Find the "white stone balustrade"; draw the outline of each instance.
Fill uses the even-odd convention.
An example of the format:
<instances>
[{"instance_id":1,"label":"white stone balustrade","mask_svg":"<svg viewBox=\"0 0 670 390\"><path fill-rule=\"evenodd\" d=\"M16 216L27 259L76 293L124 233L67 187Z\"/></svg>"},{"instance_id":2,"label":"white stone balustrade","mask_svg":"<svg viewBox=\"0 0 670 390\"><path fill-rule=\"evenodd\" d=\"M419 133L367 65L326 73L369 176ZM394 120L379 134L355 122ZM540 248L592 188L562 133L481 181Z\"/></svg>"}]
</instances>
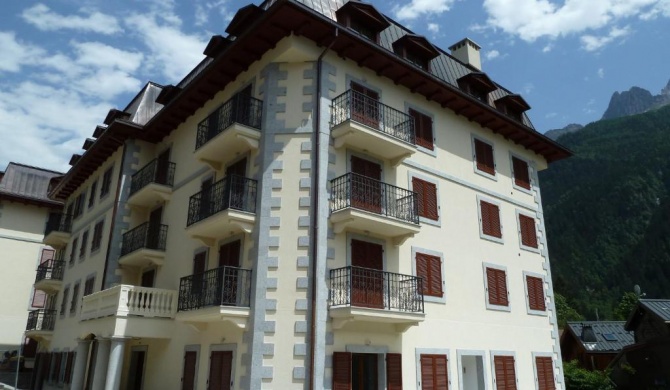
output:
<instances>
[{"instance_id":1,"label":"white stone balustrade","mask_svg":"<svg viewBox=\"0 0 670 390\"><path fill-rule=\"evenodd\" d=\"M174 318L177 311L177 291L144 287L129 285L119 285L84 297L81 312L81 320L86 320L110 316L123 317L135 316L136 317L145 317Z\"/></svg>"}]
</instances>

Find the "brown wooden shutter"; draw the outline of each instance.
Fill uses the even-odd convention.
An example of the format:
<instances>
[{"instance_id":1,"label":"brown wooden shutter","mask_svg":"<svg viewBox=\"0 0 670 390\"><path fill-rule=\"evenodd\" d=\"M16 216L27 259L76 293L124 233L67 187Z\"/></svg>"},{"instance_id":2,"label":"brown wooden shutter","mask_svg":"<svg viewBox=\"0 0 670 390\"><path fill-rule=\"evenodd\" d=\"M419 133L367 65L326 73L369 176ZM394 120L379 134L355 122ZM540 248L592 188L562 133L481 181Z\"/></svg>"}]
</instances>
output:
<instances>
[{"instance_id":1,"label":"brown wooden shutter","mask_svg":"<svg viewBox=\"0 0 670 390\"><path fill-rule=\"evenodd\" d=\"M538 384L538 390L556 390L554 379L553 361L551 357L536 357L536 365Z\"/></svg>"},{"instance_id":2,"label":"brown wooden shutter","mask_svg":"<svg viewBox=\"0 0 670 390\"><path fill-rule=\"evenodd\" d=\"M515 183L517 186L530 190L530 179L528 166L527 162L524 161L515 157L512 157L513 164L514 178Z\"/></svg>"},{"instance_id":3,"label":"brown wooden shutter","mask_svg":"<svg viewBox=\"0 0 670 390\"><path fill-rule=\"evenodd\" d=\"M231 385L232 357L232 351L212 351L210 357L210 368L208 385L208 389L213 390L217 390L230 389Z\"/></svg>"},{"instance_id":4,"label":"brown wooden shutter","mask_svg":"<svg viewBox=\"0 0 670 390\"><path fill-rule=\"evenodd\" d=\"M496 270L497 288L500 305L506 306L509 304L508 299L508 293L506 283L506 275L505 271L501 270Z\"/></svg>"},{"instance_id":5,"label":"brown wooden shutter","mask_svg":"<svg viewBox=\"0 0 670 390\"><path fill-rule=\"evenodd\" d=\"M397 353L386 353L386 364L387 386L387 390L402 390L402 358L401 354Z\"/></svg>"},{"instance_id":6,"label":"brown wooden shutter","mask_svg":"<svg viewBox=\"0 0 670 390\"><path fill-rule=\"evenodd\" d=\"M197 352L193 351L186 351L184 355L182 385L181 390L194 390L194 383L196 371L197 356Z\"/></svg>"},{"instance_id":7,"label":"brown wooden shutter","mask_svg":"<svg viewBox=\"0 0 670 390\"><path fill-rule=\"evenodd\" d=\"M546 304L545 304L543 280L540 278L530 276L526 276L527 287L529 299L529 306L531 310L546 311Z\"/></svg>"},{"instance_id":8,"label":"brown wooden shutter","mask_svg":"<svg viewBox=\"0 0 670 390\"><path fill-rule=\"evenodd\" d=\"M494 360L496 381L496 389L501 390L516 390L516 379L514 365L514 357L510 356L494 356Z\"/></svg>"},{"instance_id":9,"label":"brown wooden shutter","mask_svg":"<svg viewBox=\"0 0 670 390\"><path fill-rule=\"evenodd\" d=\"M525 246L536 248L538 247L537 236L535 224L535 219L531 217L523 215L519 215L519 221L521 234L522 244Z\"/></svg>"},{"instance_id":10,"label":"brown wooden shutter","mask_svg":"<svg viewBox=\"0 0 670 390\"><path fill-rule=\"evenodd\" d=\"M349 352L333 352L333 390L351 390L351 368L352 354Z\"/></svg>"},{"instance_id":11,"label":"brown wooden shutter","mask_svg":"<svg viewBox=\"0 0 670 390\"><path fill-rule=\"evenodd\" d=\"M448 390L448 376L447 359L446 355L424 355L422 354L420 358L421 374L421 386L422 390Z\"/></svg>"},{"instance_id":12,"label":"brown wooden shutter","mask_svg":"<svg viewBox=\"0 0 670 390\"><path fill-rule=\"evenodd\" d=\"M432 120L429 116L425 115L414 110L410 109L409 114L413 119L415 127L416 144L420 146L424 147L430 150L434 149L433 141Z\"/></svg>"},{"instance_id":13,"label":"brown wooden shutter","mask_svg":"<svg viewBox=\"0 0 670 390\"><path fill-rule=\"evenodd\" d=\"M441 258L437 256L433 256L421 253L416 253L416 272L418 276L423 278L423 295L427 295L439 297L443 297L442 284Z\"/></svg>"},{"instance_id":14,"label":"brown wooden shutter","mask_svg":"<svg viewBox=\"0 0 670 390\"><path fill-rule=\"evenodd\" d=\"M493 155L493 151L492 146L482 141L475 139L475 154L477 169L492 175L495 175L495 167Z\"/></svg>"},{"instance_id":15,"label":"brown wooden shutter","mask_svg":"<svg viewBox=\"0 0 670 390\"><path fill-rule=\"evenodd\" d=\"M62 353L56 352L58 353L54 353L54 360L53 369L51 373L51 381L57 383L59 379L61 366Z\"/></svg>"},{"instance_id":16,"label":"brown wooden shutter","mask_svg":"<svg viewBox=\"0 0 670 390\"><path fill-rule=\"evenodd\" d=\"M66 365L65 368L64 383L68 384L71 383L72 376L72 372L75 355L75 352L68 352L67 355Z\"/></svg>"},{"instance_id":17,"label":"brown wooden shutter","mask_svg":"<svg viewBox=\"0 0 670 390\"><path fill-rule=\"evenodd\" d=\"M482 200L480 202L480 206L482 222L482 232L483 234L499 238L503 237L502 236L500 220L500 215L498 206L488 202Z\"/></svg>"},{"instance_id":18,"label":"brown wooden shutter","mask_svg":"<svg viewBox=\"0 0 670 390\"><path fill-rule=\"evenodd\" d=\"M412 178L412 183L413 191L417 193L418 209L420 216L437 221L439 217L438 212L437 189L435 184L416 178Z\"/></svg>"},{"instance_id":19,"label":"brown wooden shutter","mask_svg":"<svg viewBox=\"0 0 670 390\"><path fill-rule=\"evenodd\" d=\"M497 269L491 268L486 268L488 289L489 303L493 305L498 305L507 306L508 304L506 281L505 271Z\"/></svg>"}]
</instances>

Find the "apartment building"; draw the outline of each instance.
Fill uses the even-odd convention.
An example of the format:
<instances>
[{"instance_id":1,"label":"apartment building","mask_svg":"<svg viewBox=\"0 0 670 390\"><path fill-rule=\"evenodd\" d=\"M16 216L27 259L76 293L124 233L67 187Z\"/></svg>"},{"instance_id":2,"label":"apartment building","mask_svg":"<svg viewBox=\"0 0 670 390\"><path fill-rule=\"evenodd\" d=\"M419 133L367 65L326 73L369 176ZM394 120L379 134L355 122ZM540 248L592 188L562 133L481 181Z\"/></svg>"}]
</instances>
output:
<instances>
[{"instance_id":1,"label":"apartment building","mask_svg":"<svg viewBox=\"0 0 670 390\"><path fill-rule=\"evenodd\" d=\"M56 212L62 208L62 202L50 200L47 195L50 182L62 175L61 173L17 163L10 162L4 171L0 171L0 264L4 271L0 273L0 360L4 360L4 354L22 351L29 369L35 354L36 341L24 338L27 323L31 326L38 323L47 327L54 327L45 317L54 303L48 296L40 282L47 274L56 278L60 276L54 250L42 243L45 222L50 212Z\"/></svg>"},{"instance_id":2,"label":"apartment building","mask_svg":"<svg viewBox=\"0 0 670 390\"><path fill-rule=\"evenodd\" d=\"M177 85L147 84L124 110L112 110L84 146L85 152L72 158L72 168L50 194L67 205L60 221L72 221L65 229L49 229L43 242L59 249L68 261L58 291L55 327L41 345L34 388L111 389L382 389L564 389L550 270L537 172L571 153L534 130L525 113L530 108L523 99L490 79L481 69L478 46L467 38L445 52L379 13L372 5L355 1L276 0L241 8L226 29L227 36L213 36L204 51L206 58Z\"/></svg>"}]
</instances>

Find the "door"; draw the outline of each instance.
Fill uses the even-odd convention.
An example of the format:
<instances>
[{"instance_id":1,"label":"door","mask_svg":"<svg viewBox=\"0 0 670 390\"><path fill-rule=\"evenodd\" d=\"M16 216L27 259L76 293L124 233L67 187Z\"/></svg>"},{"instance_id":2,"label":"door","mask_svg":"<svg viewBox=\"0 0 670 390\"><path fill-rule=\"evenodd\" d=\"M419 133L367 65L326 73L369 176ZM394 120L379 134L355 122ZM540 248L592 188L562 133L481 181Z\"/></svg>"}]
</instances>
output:
<instances>
[{"instance_id":1,"label":"door","mask_svg":"<svg viewBox=\"0 0 670 390\"><path fill-rule=\"evenodd\" d=\"M193 270L190 301L192 301L190 306L193 308L201 307L206 304L205 272L206 268L207 252L205 251L195 254L193 261Z\"/></svg>"},{"instance_id":2,"label":"door","mask_svg":"<svg viewBox=\"0 0 670 390\"><path fill-rule=\"evenodd\" d=\"M232 351L212 351L210 357L210 364L208 386L208 390L228 390L232 388Z\"/></svg>"},{"instance_id":3,"label":"door","mask_svg":"<svg viewBox=\"0 0 670 390\"><path fill-rule=\"evenodd\" d=\"M162 206L150 212L149 221L147 233L147 240L146 244L148 249L163 249L161 244L161 230L162 210Z\"/></svg>"},{"instance_id":4,"label":"door","mask_svg":"<svg viewBox=\"0 0 670 390\"><path fill-rule=\"evenodd\" d=\"M141 286L144 287L150 288L154 287L155 275L155 269L151 269L146 271L142 273L141 282Z\"/></svg>"},{"instance_id":5,"label":"door","mask_svg":"<svg viewBox=\"0 0 670 390\"><path fill-rule=\"evenodd\" d=\"M218 273L217 278L219 282L217 285L218 289L219 305L230 305L235 306L237 303L238 280L240 276L239 264L241 243L240 239L220 246L219 251Z\"/></svg>"},{"instance_id":6,"label":"door","mask_svg":"<svg viewBox=\"0 0 670 390\"><path fill-rule=\"evenodd\" d=\"M155 178L157 183L167 185L168 185L169 173L169 161L170 149L168 149L162 153L157 157L156 174Z\"/></svg>"},{"instance_id":7,"label":"door","mask_svg":"<svg viewBox=\"0 0 670 390\"><path fill-rule=\"evenodd\" d=\"M382 207L382 200L381 165L377 163L355 156L351 156L351 163L352 178L351 187L351 203L353 207L377 213L381 213Z\"/></svg>"},{"instance_id":8,"label":"door","mask_svg":"<svg viewBox=\"0 0 670 390\"><path fill-rule=\"evenodd\" d=\"M351 239L351 251L352 261L351 304L354 306L376 308L384 308L384 300L383 293L384 289L383 266L383 250L382 245L370 242Z\"/></svg>"},{"instance_id":9,"label":"door","mask_svg":"<svg viewBox=\"0 0 670 390\"><path fill-rule=\"evenodd\" d=\"M352 390L378 390L378 355L369 353L352 353L352 365L351 369L352 377Z\"/></svg>"},{"instance_id":10,"label":"door","mask_svg":"<svg viewBox=\"0 0 670 390\"><path fill-rule=\"evenodd\" d=\"M182 382L181 390L194 390L195 388L196 369L197 361L197 351L186 351L184 355L183 371Z\"/></svg>"},{"instance_id":11,"label":"door","mask_svg":"<svg viewBox=\"0 0 670 390\"><path fill-rule=\"evenodd\" d=\"M131 350L130 364L127 389L130 390L141 390L143 387L143 381L144 369L146 354L146 350Z\"/></svg>"},{"instance_id":12,"label":"door","mask_svg":"<svg viewBox=\"0 0 670 390\"><path fill-rule=\"evenodd\" d=\"M351 86L352 93L351 110L352 119L358 122L369 126L378 129L380 120L379 116L379 94L376 92L356 83L352 83Z\"/></svg>"},{"instance_id":13,"label":"door","mask_svg":"<svg viewBox=\"0 0 670 390\"><path fill-rule=\"evenodd\" d=\"M229 201L228 206L233 209L245 210L245 206L246 170L247 160L245 158L232 164L226 168L225 174L228 181L228 189Z\"/></svg>"}]
</instances>

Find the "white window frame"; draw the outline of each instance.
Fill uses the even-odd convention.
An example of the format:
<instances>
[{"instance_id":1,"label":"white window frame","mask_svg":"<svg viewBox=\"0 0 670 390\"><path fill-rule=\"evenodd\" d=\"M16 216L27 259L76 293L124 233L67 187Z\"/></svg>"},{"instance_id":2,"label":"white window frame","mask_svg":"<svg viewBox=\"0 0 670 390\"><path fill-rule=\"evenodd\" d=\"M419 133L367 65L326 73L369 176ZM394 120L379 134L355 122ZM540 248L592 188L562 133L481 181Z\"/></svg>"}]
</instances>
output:
<instances>
[{"instance_id":1,"label":"white window frame","mask_svg":"<svg viewBox=\"0 0 670 390\"><path fill-rule=\"evenodd\" d=\"M437 297L429 295L423 295L424 299L424 302L430 302L437 303L446 304L446 297L447 293L446 288L446 284L445 259L443 253L441 252L424 248L415 246L411 246L412 260L412 275L417 276L416 259L416 254L421 253L433 256L439 257L441 262L441 270L442 292L443 293L442 297Z\"/></svg>"},{"instance_id":2,"label":"white window frame","mask_svg":"<svg viewBox=\"0 0 670 390\"><path fill-rule=\"evenodd\" d=\"M484 262L482 264L483 268L484 288L484 294L486 309L489 310L511 312L511 299L509 278L509 274L506 266ZM505 278L507 294L508 305L506 306L490 304L489 299L489 290L487 274L487 268L490 268L505 271Z\"/></svg>"},{"instance_id":3,"label":"white window frame","mask_svg":"<svg viewBox=\"0 0 670 390\"><path fill-rule=\"evenodd\" d=\"M474 172L479 175L485 177L494 181L498 181L498 169L495 156L495 146L493 142L482 137L478 135L471 134L471 142L472 160ZM494 174L492 175L486 172L480 170L477 166L477 161L475 144L475 140L485 143L491 146L492 150L494 169Z\"/></svg>"},{"instance_id":4,"label":"white window frame","mask_svg":"<svg viewBox=\"0 0 670 390\"><path fill-rule=\"evenodd\" d=\"M502 244L504 243L504 230L503 221L501 216L502 212L501 202L497 201L485 196L478 194L476 198L477 200L478 221L479 225L479 234L480 238L486 240ZM481 207L481 201L483 201L494 205L498 207L498 214L500 224L501 236L500 238L493 236L488 235L483 233L483 217Z\"/></svg>"},{"instance_id":5,"label":"white window frame","mask_svg":"<svg viewBox=\"0 0 670 390\"><path fill-rule=\"evenodd\" d=\"M525 294L527 313L530 315L547 316L547 309L549 304L547 298L546 277L542 274L524 271L523 272L523 281ZM545 310L543 311L530 309L530 305L528 287L526 276L538 278L542 280L543 286L543 296L545 304Z\"/></svg>"},{"instance_id":6,"label":"white window frame","mask_svg":"<svg viewBox=\"0 0 670 390\"><path fill-rule=\"evenodd\" d=\"M538 220L537 216L527 212L517 209L516 211L516 215L517 229L519 244L520 249L535 253L540 253L540 238L538 232ZM524 216L533 219L535 231L536 239L538 246L537 248L527 246L523 244L521 228L520 216Z\"/></svg>"},{"instance_id":7,"label":"white window frame","mask_svg":"<svg viewBox=\"0 0 670 390\"><path fill-rule=\"evenodd\" d=\"M452 373L451 366L450 349L436 348L415 348L416 381L417 389L422 389L421 378L421 364L420 360L422 355L445 355L447 359L448 388L451 389L452 387Z\"/></svg>"},{"instance_id":8,"label":"white window frame","mask_svg":"<svg viewBox=\"0 0 670 390\"><path fill-rule=\"evenodd\" d=\"M437 220L433 220L419 215L419 222L439 227L441 227L442 215L441 204L440 187L440 183L438 179L420 174L412 171L408 171L408 188L412 191L414 191L413 186L412 179L415 178L434 184L436 187L436 199L438 218Z\"/></svg>"}]
</instances>

